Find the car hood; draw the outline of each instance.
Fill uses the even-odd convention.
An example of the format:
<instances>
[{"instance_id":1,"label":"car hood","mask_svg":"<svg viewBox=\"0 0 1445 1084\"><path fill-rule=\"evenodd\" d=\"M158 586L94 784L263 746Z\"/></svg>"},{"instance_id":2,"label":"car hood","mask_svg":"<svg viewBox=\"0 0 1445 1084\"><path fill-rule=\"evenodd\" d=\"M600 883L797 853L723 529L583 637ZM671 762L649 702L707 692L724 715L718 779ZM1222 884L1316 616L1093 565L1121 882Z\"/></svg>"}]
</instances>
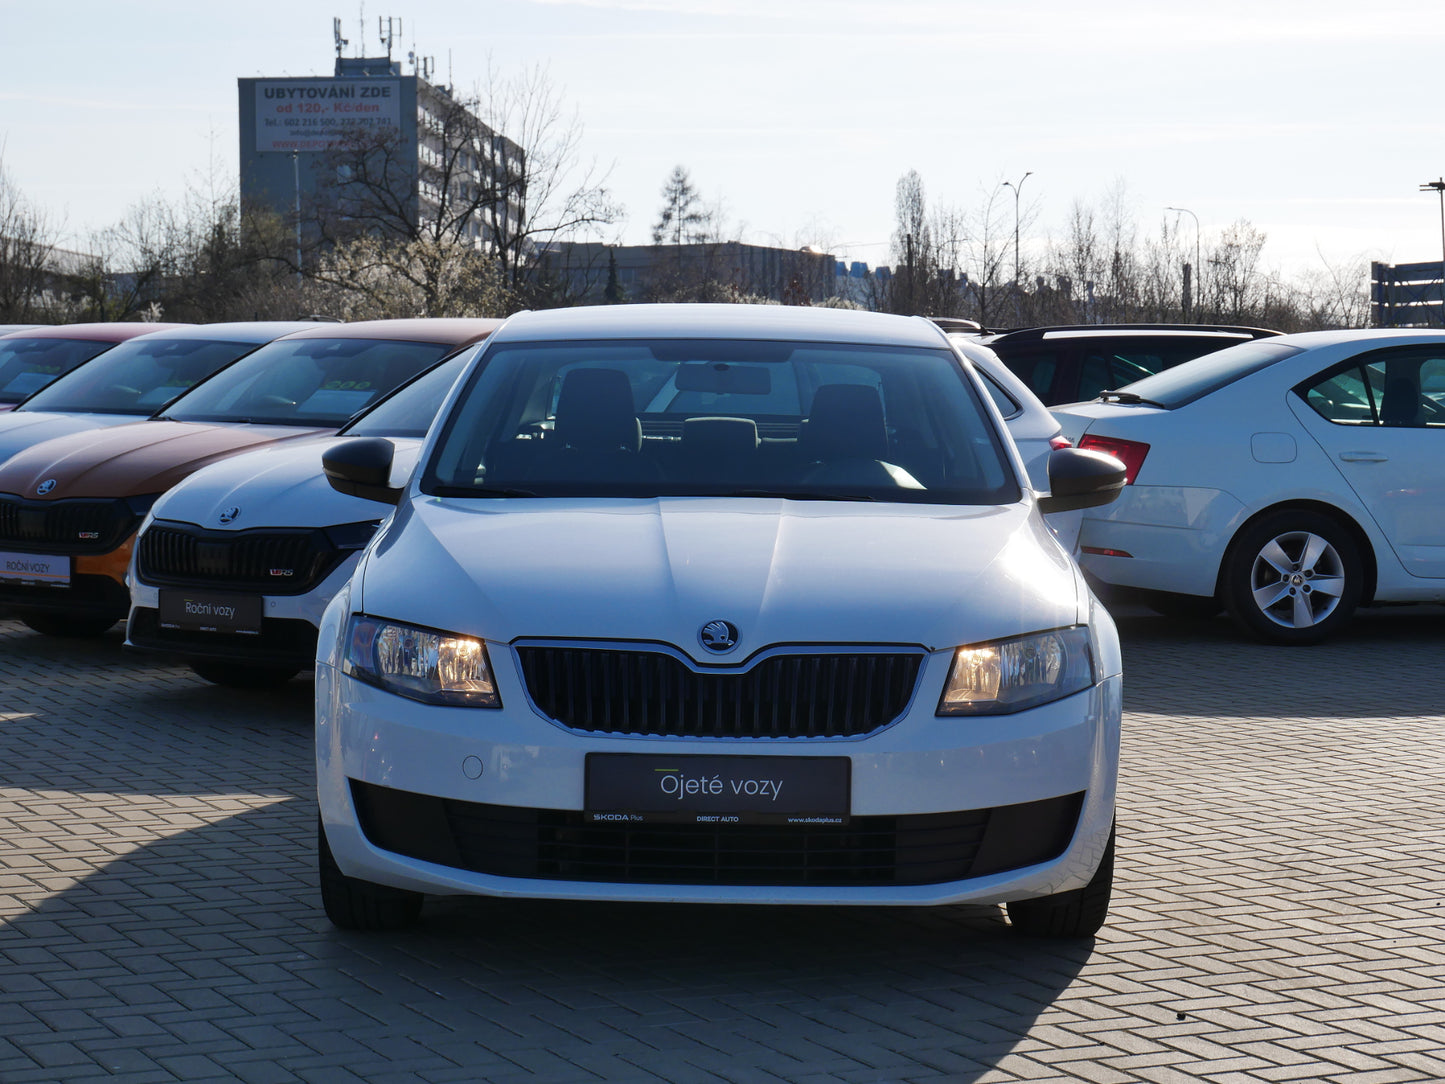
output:
<instances>
[{"instance_id":1,"label":"car hood","mask_svg":"<svg viewBox=\"0 0 1445 1084\"><path fill-rule=\"evenodd\" d=\"M319 435L328 431L268 425L217 425L160 421L153 421L70 434L33 445L0 464L0 492L48 499L138 496L162 492L201 467L222 458L275 441L293 440Z\"/></svg>"},{"instance_id":2,"label":"car hood","mask_svg":"<svg viewBox=\"0 0 1445 1084\"><path fill-rule=\"evenodd\" d=\"M321 458L327 449L350 438L324 438L287 442L230 457L197 471L165 494L152 509L153 518L190 523L214 529L248 530L263 527L321 527L381 519L392 512L392 506L343 494L332 488L322 472ZM400 485L414 466L422 441L406 438L390 438L395 450L393 480ZM221 522L222 512L230 513L224 528Z\"/></svg>"},{"instance_id":3,"label":"car hood","mask_svg":"<svg viewBox=\"0 0 1445 1084\"><path fill-rule=\"evenodd\" d=\"M147 419L133 415L17 411L0 415L0 462L36 444L65 435L118 425L139 423Z\"/></svg>"},{"instance_id":4,"label":"car hood","mask_svg":"<svg viewBox=\"0 0 1445 1084\"><path fill-rule=\"evenodd\" d=\"M1072 564L1029 504L982 508L848 504L767 499L671 498L641 501L421 498L404 502L367 559L355 608L380 616L506 642L523 637L669 642L702 663L739 662L763 646L784 643L918 644L933 649L1077 623L1080 619L1080 590ZM721 618L739 629L738 647L720 656L700 647L701 626Z\"/></svg>"}]
</instances>

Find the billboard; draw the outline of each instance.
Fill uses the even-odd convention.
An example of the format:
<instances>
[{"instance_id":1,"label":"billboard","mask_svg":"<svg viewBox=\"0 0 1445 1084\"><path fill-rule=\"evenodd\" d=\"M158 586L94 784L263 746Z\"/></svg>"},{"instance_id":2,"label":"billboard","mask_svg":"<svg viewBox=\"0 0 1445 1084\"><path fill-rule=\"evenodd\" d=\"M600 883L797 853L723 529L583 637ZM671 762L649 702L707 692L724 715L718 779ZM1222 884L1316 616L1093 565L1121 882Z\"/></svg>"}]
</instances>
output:
<instances>
[{"instance_id":1,"label":"billboard","mask_svg":"<svg viewBox=\"0 0 1445 1084\"><path fill-rule=\"evenodd\" d=\"M352 78L314 79L255 80L255 151L260 152L325 151L360 138L368 142L379 136L399 134L401 119L401 79Z\"/></svg>"}]
</instances>

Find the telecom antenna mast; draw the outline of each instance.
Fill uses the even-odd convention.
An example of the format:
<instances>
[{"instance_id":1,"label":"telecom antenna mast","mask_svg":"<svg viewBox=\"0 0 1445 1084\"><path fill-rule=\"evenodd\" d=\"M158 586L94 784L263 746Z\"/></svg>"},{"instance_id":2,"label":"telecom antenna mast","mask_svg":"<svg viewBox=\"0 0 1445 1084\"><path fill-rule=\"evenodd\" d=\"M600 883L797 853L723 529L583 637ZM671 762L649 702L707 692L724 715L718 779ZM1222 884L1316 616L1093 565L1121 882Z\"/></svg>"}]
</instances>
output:
<instances>
[{"instance_id":1,"label":"telecom antenna mast","mask_svg":"<svg viewBox=\"0 0 1445 1084\"><path fill-rule=\"evenodd\" d=\"M349 44L348 39L343 38L341 30L342 22L341 17L334 17L333 22L333 30L336 52L338 59L342 57L344 47Z\"/></svg>"},{"instance_id":2,"label":"telecom antenna mast","mask_svg":"<svg viewBox=\"0 0 1445 1084\"><path fill-rule=\"evenodd\" d=\"M384 21L382 17L378 15L378 27L381 44L386 48L387 60L391 59L394 40L404 32L401 18L386 17Z\"/></svg>"}]
</instances>

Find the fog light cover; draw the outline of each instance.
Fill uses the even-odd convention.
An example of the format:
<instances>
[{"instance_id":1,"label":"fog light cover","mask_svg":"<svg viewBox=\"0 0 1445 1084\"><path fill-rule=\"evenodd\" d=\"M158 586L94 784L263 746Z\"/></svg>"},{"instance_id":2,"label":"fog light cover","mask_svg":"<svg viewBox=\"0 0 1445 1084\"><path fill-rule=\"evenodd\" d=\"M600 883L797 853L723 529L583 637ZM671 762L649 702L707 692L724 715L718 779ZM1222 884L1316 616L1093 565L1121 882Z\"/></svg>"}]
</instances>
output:
<instances>
[{"instance_id":1,"label":"fog light cover","mask_svg":"<svg viewBox=\"0 0 1445 1084\"><path fill-rule=\"evenodd\" d=\"M1076 626L956 648L947 681L937 709L937 715L1007 714L1038 706L1087 689L1096 682L1092 649L1088 626Z\"/></svg>"}]
</instances>

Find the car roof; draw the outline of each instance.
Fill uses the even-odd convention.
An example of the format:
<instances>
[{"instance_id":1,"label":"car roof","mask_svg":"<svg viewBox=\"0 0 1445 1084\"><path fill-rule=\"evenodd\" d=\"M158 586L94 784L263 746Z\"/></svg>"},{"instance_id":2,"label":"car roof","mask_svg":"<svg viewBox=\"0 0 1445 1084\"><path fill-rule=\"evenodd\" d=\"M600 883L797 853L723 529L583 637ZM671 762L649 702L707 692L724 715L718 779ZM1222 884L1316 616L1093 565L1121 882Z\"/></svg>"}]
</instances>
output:
<instances>
[{"instance_id":1,"label":"car roof","mask_svg":"<svg viewBox=\"0 0 1445 1084\"><path fill-rule=\"evenodd\" d=\"M946 348L943 332L927 319L853 310L800 306L690 303L593 306L523 312L511 317L493 337L493 342L602 339L704 338L727 339L824 341L830 342Z\"/></svg>"},{"instance_id":2,"label":"car roof","mask_svg":"<svg viewBox=\"0 0 1445 1084\"><path fill-rule=\"evenodd\" d=\"M1135 324L1069 325L1043 326L1000 332L983 340L990 346L1057 339L1159 337L1185 337L1239 341L1279 335L1275 330L1243 326L1158 323Z\"/></svg>"},{"instance_id":3,"label":"car roof","mask_svg":"<svg viewBox=\"0 0 1445 1084\"><path fill-rule=\"evenodd\" d=\"M470 318L416 318L406 319L361 321L343 324L319 323L288 335L288 339L311 338L338 339L378 339L446 344L458 346L473 342L485 337L503 325L503 321L496 319Z\"/></svg>"},{"instance_id":4,"label":"car roof","mask_svg":"<svg viewBox=\"0 0 1445 1084\"><path fill-rule=\"evenodd\" d=\"M163 339L227 341L265 343L277 338L321 326L334 327L339 326L334 324L319 324L314 321L244 321L197 325L184 325L151 333L151 337Z\"/></svg>"},{"instance_id":5,"label":"car roof","mask_svg":"<svg viewBox=\"0 0 1445 1084\"><path fill-rule=\"evenodd\" d=\"M85 323L62 325L49 325L11 333L4 338L27 339L58 339L120 342L141 335L179 328L193 328L198 325L175 323L112 322L108 323Z\"/></svg>"}]
</instances>

